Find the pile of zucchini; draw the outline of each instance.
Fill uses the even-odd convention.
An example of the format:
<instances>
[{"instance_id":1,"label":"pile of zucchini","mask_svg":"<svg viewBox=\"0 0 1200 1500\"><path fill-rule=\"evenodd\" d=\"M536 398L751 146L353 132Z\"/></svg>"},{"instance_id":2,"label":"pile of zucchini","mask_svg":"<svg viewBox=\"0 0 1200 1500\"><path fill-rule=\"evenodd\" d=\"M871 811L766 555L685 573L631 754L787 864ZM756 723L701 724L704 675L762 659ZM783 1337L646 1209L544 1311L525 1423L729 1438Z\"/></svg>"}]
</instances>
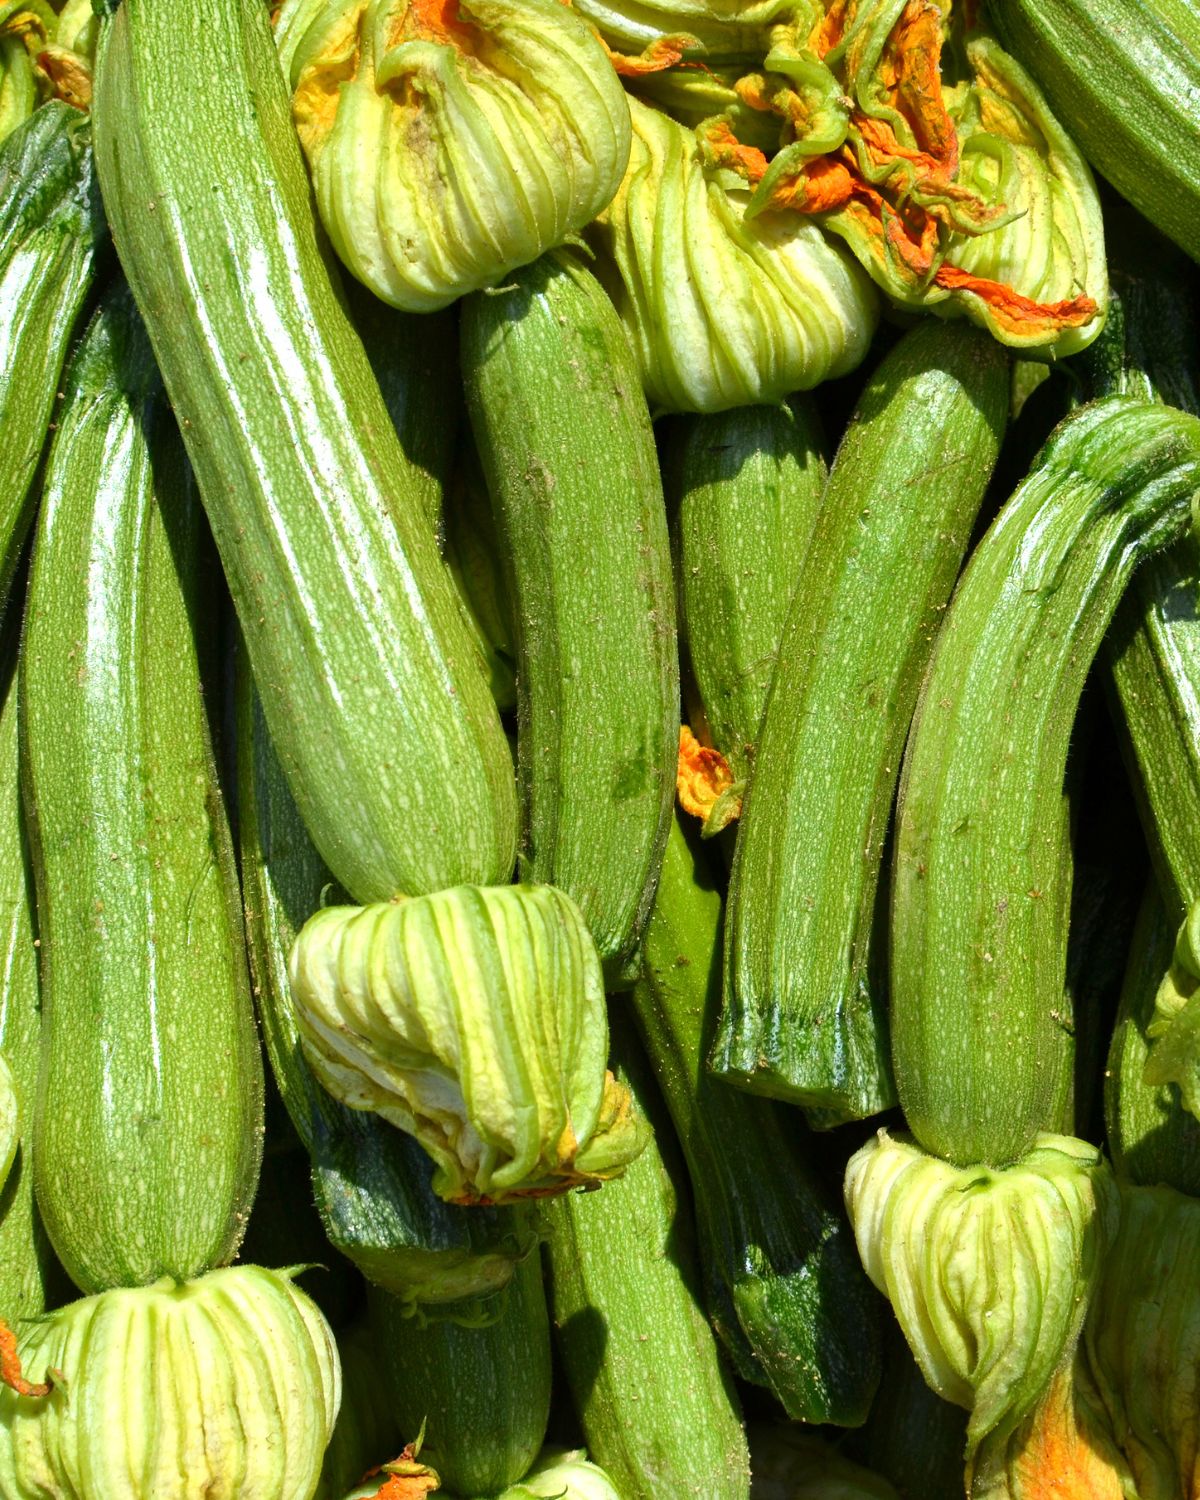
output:
<instances>
[{"instance_id":1,"label":"pile of zucchini","mask_svg":"<svg viewBox=\"0 0 1200 1500\"><path fill-rule=\"evenodd\" d=\"M1200 15L1169 0L451 0L0 0L0 1500L953 1500L1200 1500L1200 212Z\"/></svg>"}]
</instances>

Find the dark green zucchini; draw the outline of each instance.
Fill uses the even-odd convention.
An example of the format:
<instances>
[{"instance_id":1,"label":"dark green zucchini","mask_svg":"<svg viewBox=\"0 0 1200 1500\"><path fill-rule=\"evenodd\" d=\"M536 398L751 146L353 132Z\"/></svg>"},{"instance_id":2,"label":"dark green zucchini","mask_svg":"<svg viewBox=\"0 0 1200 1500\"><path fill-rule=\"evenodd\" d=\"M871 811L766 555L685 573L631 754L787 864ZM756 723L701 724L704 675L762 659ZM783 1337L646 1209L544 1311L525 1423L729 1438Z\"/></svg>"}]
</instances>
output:
<instances>
[{"instance_id":1,"label":"dark green zucchini","mask_svg":"<svg viewBox=\"0 0 1200 1500\"><path fill-rule=\"evenodd\" d=\"M380 1360L370 1322L364 1318L338 1334L337 1344L342 1376L342 1401L322 1466L320 1481L311 1500L344 1500L348 1490L368 1471L393 1458L400 1452L404 1442L385 1382L379 1378Z\"/></svg>"},{"instance_id":2,"label":"dark green zucchini","mask_svg":"<svg viewBox=\"0 0 1200 1500\"><path fill-rule=\"evenodd\" d=\"M662 1496L708 1500L747 1500L750 1484L749 1458L733 1381L722 1365L713 1333L698 1302L692 1214L686 1193L676 1193L683 1174L670 1124L629 1018L617 1001L611 1020L612 1051L621 1081L631 1088L638 1111L653 1126L654 1137L622 1176L597 1193L565 1195L549 1206L547 1248L551 1273L551 1306L559 1356L571 1389L589 1457L608 1473L624 1500L658 1500Z\"/></svg>"},{"instance_id":3,"label":"dark green zucchini","mask_svg":"<svg viewBox=\"0 0 1200 1500\"><path fill-rule=\"evenodd\" d=\"M486 486L474 451L468 446L447 487L443 513L443 552L463 602L474 637L483 657L493 696L500 711L507 713L517 706L515 624L504 572L504 565Z\"/></svg>"},{"instance_id":4,"label":"dark green zucchini","mask_svg":"<svg viewBox=\"0 0 1200 1500\"><path fill-rule=\"evenodd\" d=\"M813 527L827 476L815 407L799 395L784 405L745 407L723 413L669 418L662 426L663 472L673 527L681 642L710 742L725 757L737 781L745 780L753 763L759 728L790 600Z\"/></svg>"},{"instance_id":5,"label":"dark green zucchini","mask_svg":"<svg viewBox=\"0 0 1200 1500\"><path fill-rule=\"evenodd\" d=\"M760 730L758 751L738 831L728 904L723 1013L712 1056L714 1071L744 1087L846 1117L867 1117L892 1103L883 976L873 935L883 851L904 742L941 614L957 576L999 447L1009 401L1007 356L989 336L968 326L930 320L906 335L872 375L839 449L794 593Z\"/></svg>"},{"instance_id":6,"label":"dark green zucchini","mask_svg":"<svg viewBox=\"0 0 1200 1500\"><path fill-rule=\"evenodd\" d=\"M506 1291L498 1295L493 1321L473 1328L446 1321L426 1323L406 1317L400 1304L376 1288L370 1294L371 1317L381 1370L391 1392L394 1415L407 1440L414 1439L424 1426L425 1440L420 1457L437 1471L446 1490L461 1497L495 1496L522 1477L532 1464L544 1439L550 1408L551 1366L549 1322L539 1257L534 1253L521 1264Z\"/></svg>"},{"instance_id":7,"label":"dark green zucchini","mask_svg":"<svg viewBox=\"0 0 1200 1500\"><path fill-rule=\"evenodd\" d=\"M853 1438L851 1452L893 1483L902 1500L956 1500L963 1494L963 1454L966 1446L967 1412L938 1396L926 1382L897 1324L889 1326L885 1347L883 1380L865 1426Z\"/></svg>"},{"instance_id":8,"label":"dark green zucchini","mask_svg":"<svg viewBox=\"0 0 1200 1500\"><path fill-rule=\"evenodd\" d=\"M243 651L236 679L239 823L247 933L260 1020L272 1071L291 1120L312 1161L312 1186L329 1242L412 1311L420 1304L428 1316L438 1307L451 1315L470 1315L472 1308L454 1305L461 1300L487 1296L507 1284L517 1259L529 1251L534 1239L515 1210L459 1209L440 1200L431 1189L433 1163L415 1139L373 1114L347 1109L323 1090L312 1075L300 1043L287 980L287 959L295 936L307 918L336 895L336 887L307 834L275 754Z\"/></svg>"},{"instance_id":9,"label":"dark green zucchini","mask_svg":"<svg viewBox=\"0 0 1200 1500\"><path fill-rule=\"evenodd\" d=\"M0 606L5 600L32 513L32 485L46 439L63 364L77 320L93 282L101 249L107 237L93 165L90 121L76 109L54 100L38 109L0 145L0 385Z\"/></svg>"},{"instance_id":10,"label":"dark green zucchini","mask_svg":"<svg viewBox=\"0 0 1200 1500\"><path fill-rule=\"evenodd\" d=\"M330 278L265 6L258 0L127 0L103 26L97 63L94 110L97 162L105 206L191 456L284 772L314 841L338 881L359 902L510 879L515 856L516 798L508 743L435 541L424 481L405 457L371 368ZM187 100L186 123L165 100Z\"/></svg>"},{"instance_id":11,"label":"dark green zucchini","mask_svg":"<svg viewBox=\"0 0 1200 1500\"><path fill-rule=\"evenodd\" d=\"M776 1104L735 1090L708 1075L704 1061L717 1021L720 977L721 900L699 849L691 846L677 821L670 833L657 895L643 944L644 974L632 993L636 1017L685 1154L694 1194L701 1261L710 1313L741 1377L770 1388L793 1419L853 1426L863 1422L879 1379L880 1303L862 1271L841 1206L814 1173L808 1153L820 1150L796 1117Z\"/></svg>"},{"instance_id":12,"label":"dark green zucchini","mask_svg":"<svg viewBox=\"0 0 1200 1500\"><path fill-rule=\"evenodd\" d=\"M1061 921L1065 868L1058 829L1068 742L1084 678L1137 561L1183 534L1200 480L1200 421L1176 411L1118 396L1083 407L1059 425L1030 474L1011 498L971 558L938 639L909 742L901 786L893 886L891 953L893 1053L900 1097L910 1127L924 1148L960 1164L1005 1165L1020 1156L1045 1124L1062 1070L1064 952Z\"/></svg>"},{"instance_id":13,"label":"dark green zucchini","mask_svg":"<svg viewBox=\"0 0 1200 1500\"><path fill-rule=\"evenodd\" d=\"M148 1283L166 1274L185 1279L231 1260L241 1240L256 1182L262 1143L262 1069L247 972L233 852L213 759L199 667L197 637L219 623L218 595L206 586L205 520L133 300L119 285L106 296L72 362L47 470L31 573L21 661L23 772L41 942L43 1025L33 1156L39 1206L58 1257L84 1292Z\"/></svg>"},{"instance_id":14,"label":"dark green zucchini","mask_svg":"<svg viewBox=\"0 0 1200 1500\"><path fill-rule=\"evenodd\" d=\"M553 253L507 277L503 291L467 298L462 312L462 355L469 413L504 553L517 632L518 772L524 808L522 875L531 881L553 883L580 906L611 980L635 948L650 904L673 799L679 719L679 688L669 539L653 434L634 359L613 307L592 274L567 253Z\"/></svg>"}]
</instances>

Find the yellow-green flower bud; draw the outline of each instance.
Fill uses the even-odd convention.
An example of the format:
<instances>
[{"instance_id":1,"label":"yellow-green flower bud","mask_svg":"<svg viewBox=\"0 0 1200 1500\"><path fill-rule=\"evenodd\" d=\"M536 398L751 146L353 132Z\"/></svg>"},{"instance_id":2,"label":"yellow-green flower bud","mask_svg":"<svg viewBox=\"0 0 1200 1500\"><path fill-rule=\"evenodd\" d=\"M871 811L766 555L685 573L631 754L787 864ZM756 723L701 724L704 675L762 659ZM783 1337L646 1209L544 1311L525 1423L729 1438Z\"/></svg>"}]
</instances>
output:
<instances>
[{"instance_id":1,"label":"yellow-green flower bud","mask_svg":"<svg viewBox=\"0 0 1200 1500\"><path fill-rule=\"evenodd\" d=\"M760 1425L748 1428L751 1457L752 1482L750 1500L898 1500L897 1492L886 1479L848 1460L814 1434L794 1425Z\"/></svg>"},{"instance_id":2,"label":"yellow-green flower bud","mask_svg":"<svg viewBox=\"0 0 1200 1500\"><path fill-rule=\"evenodd\" d=\"M767 50L770 25L797 10L811 14L816 8L813 0L573 0L575 10L594 25L612 49L629 58L651 53L664 38L689 38L686 55L713 59L731 56L760 57Z\"/></svg>"},{"instance_id":3,"label":"yellow-green flower bud","mask_svg":"<svg viewBox=\"0 0 1200 1500\"><path fill-rule=\"evenodd\" d=\"M1179 931L1171 964L1155 995L1154 1016L1147 1029L1150 1045L1144 1070L1144 1082L1149 1086L1177 1085L1185 1108L1200 1119L1200 904L1199 900L1189 911Z\"/></svg>"},{"instance_id":4,"label":"yellow-green flower bud","mask_svg":"<svg viewBox=\"0 0 1200 1500\"><path fill-rule=\"evenodd\" d=\"M863 358L876 325L877 300L867 275L812 222L794 214L763 213L752 219L744 217L750 192L707 159L695 135L662 113L630 99L634 133L628 171L619 192L588 235L600 258L596 269L613 298L639 362L647 398L659 410L708 412L776 400L852 370Z\"/></svg>"},{"instance_id":5,"label":"yellow-green flower bud","mask_svg":"<svg viewBox=\"0 0 1200 1500\"><path fill-rule=\"evenodd\" d=\"M294 118L310 164L321 216L335 248L351 271L385 301L410 311L430 311L501 278L577 232L606 205L620 181L630 148L628 114L621 85L594 31L559 0L323 0L288 0L279 17L278 39L294 93Z\"/></svg>"},{"instance_id":6,"label":"yellow-green flower bud","mask_svg":"<svg viewBox=\"0 0 1200 1500\"><path fill-rule=\"evenodd\" d=\"M20 1137L21 1124L15 1083L7 1060L0 1054L0 1188L3 1188L14 1160Z\"/></svg>"},{"instance_id":7,"label":"yellow-green flower bud","mask_svg":"<svg viewBox=\"0 0 1200 1500\"><path fill-rule=\"evenodd\" d=\"M309 920L294 943L289 970L299 1029L311 1066L325 1088L349 1107L374 1111L416 1137L437 1163L433 1189L447 1201L498 1203L617 1176L644 1145L644 1125L632 1113L628 1091L606 1071L607 1024L600 962L579 908L553 886L485 887L464 886L396 903L324 909Z\"/></svg>"},{"instance_id":8,"label":"yellow-green flower bud","mask_svg":"<svg viewBox=\"0 0 1200 1500\"><path fill-rule=\"evenodd\" d=\"M498 1500L624 1500L610 1478L596 1465L588 1461L583 1450L546 1449L521 1481L503 1492Z\"/></svg>"},{"instance_id":9,"label":"yellow-green flower bud","mask_svg":"<svg viewBox=\"0 0 1200 1500\"><path fill-rule=\"evenodd\" d=\"M0 1491L7 1500L278 1500L304 1500L313 1492L340 1401L340 1371L332 1335L322 1315L285 1272L242 1265L214 1271L190 1283L163 1280L142 1288L109 1291L68 1304L29 1326L18 1348L26 1378L51 1385L44 1397L0 1389Z\"/></svg>"},{"instance_id":10,"label":"yellow-green flower bud","mask_svg":"<svg viewBox=\"0 0 1200 1500\"><path fill-rule=\"evenodd\" d=\"M34 68L34 56L54 33L57 19L44 0L0 0L0 142L32 113L38 102L38 84Z\"/></svg>"},{"instance_id":11,"label":"yellow-green flower bud","mask_svg":"<svg viewBox=\"0 0 1200 1500\"><path fill-rule=\"evenodd\" d=\"M864 1267L877 1288L888 1297L926 1381L940 1396L968 1409L968 1455L988 1433L1010 1433L1035 1404L1079 1333L1102 1251L1116 1229L1116 1191L1097 1148L1073 1138L1042 1134L1025 1156L1009 1168L956 1167L882 1130L849 1161L846 1177L846 1200Z\"/></svg>"}]
</instances>

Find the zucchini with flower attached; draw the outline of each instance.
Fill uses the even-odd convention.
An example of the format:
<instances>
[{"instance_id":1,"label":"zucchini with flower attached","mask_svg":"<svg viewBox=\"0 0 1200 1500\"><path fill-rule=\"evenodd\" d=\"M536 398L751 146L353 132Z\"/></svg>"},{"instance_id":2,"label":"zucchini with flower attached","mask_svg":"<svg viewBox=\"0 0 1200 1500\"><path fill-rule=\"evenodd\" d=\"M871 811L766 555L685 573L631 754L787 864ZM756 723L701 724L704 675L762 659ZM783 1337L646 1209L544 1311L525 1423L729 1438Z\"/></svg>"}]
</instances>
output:
<instances>
[{"instance_id":1,"label":"zucchini with flower attached","mask_svg":"<svg viewBox=\"0 0 1200 1500\"><path fill-rule=\"evenodd\" d=\"M94 113L99 174L107 212L188 447L241 624L273 741L304 821L335 878L358 901L510 878L515 856L516 800L509 747L430 525L424 482L407 463L369 364L330 279L266 11L256 0L130 0L105 22L98 51ZM160 101L187 97L192 128L182 132Z\"/></svg>"},{"instance_id":2,"label":"zucchini with flower attached","mask_svg":"<svg viewBox=\"0 0 1200 1500\"><path fill-rule=\"evenodd\" d=\"M664 502L651 425L620 325L594 276L574 258L556 253L513 275L505 291L470 299L462 313L462 353L469 412L502 547L517 635L518 771L524 811L522 877L556 885L580 906L603 962L615 976L636 947L653 892L671 810L679 693L670 551Z\"/></svg>"},{"instance_id":3,"label":"zucchini with flower attached","mask_svg":"<svg viewBox=\"0 0 1200 1500\"><path fill-rule=\"evenodd\" d=\"M873 936L881 862L903 747L938 623L958 573L1000 444L1008 401L1008 361L996 343L973 328L929 322L913 330L889 353L868 384L839 449L792 597L758 737L758 750L738 830L726 929L724 1007L712 1057L715 1071L747 1088L846 1116L868 1116L892 1103L884 992Z\"/></svg>"},{"instance_id":4,"label":"zucchini with flower attached","mask_svg":"<svg viewBox=\"0 0 1200 1500\"><path fill-rule=\"evenodd\" d=\"M203 515L140 319L124 286L108 293L72 361L47 470L30 580L21 663L24 798L36 881L43 1013L40 1071L32 1143L39 1205L56 1252L83 1291L193 1276L231 1259L240 1243L257 1178L262 1144L262 1068L246 966L234 856L216 773L202 688L199 633L220 616L207 580Z\"/></svg>"}]
</instances>

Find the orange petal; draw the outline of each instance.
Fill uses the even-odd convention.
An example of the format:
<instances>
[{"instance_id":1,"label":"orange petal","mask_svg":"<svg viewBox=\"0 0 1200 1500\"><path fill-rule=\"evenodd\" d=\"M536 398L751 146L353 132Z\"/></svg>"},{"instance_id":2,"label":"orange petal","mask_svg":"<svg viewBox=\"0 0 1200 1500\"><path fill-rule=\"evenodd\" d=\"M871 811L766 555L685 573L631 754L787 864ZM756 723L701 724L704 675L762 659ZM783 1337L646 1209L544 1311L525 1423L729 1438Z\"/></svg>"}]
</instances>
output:
<instances>
[{"instance_id":1,"label":"orange petal","mask_svg":"<svg viewBox=\"0 0 1200 1500\"><path fill-rule=\"evenodd\" d=\"M1039 303L1019 293L1006 284L973 275L949 264L942 264L934 278L936 284L946 289L968 291L986 303L999 325L1007 331L1016 335L1033 335L1044 331L1048 336L1063 328L1083 326L1097 314L1098 306L1092 298L1083 295L1053 303Z\"/></svg>"},{"instance_id":2,"label":"orange petal","mask_svg":"<svg viewBox=\"0 0 1200 1500\"><path fill-rule=\"evenodd\" d=\"M770 210L789 209L803 213L818 213L838 210L846 206L858 188L855 179L844 162L821 156L806 163L802 171L780 178L771 190L766 206Z\"/></svg>"},{"instance_id":3,"label":"orange petal","mask_svg":"<svg viewBox=\"0 0 1200 1500\"><path fill-rule=\"evenodd\" d=\"M50 1392L53 1382L34 1384L24 1379L18 1354L16 1334L0 1319L0 1381L20 1395L28 1397L46 1397Z\"/></svg>"},{"instance_id":4,"label":"orange petal","mask_svg":"<svg viewBox=\"0 0 1200 1500\"><path fill-rule=\"evenodd\" d=\"M666 70L680 64L686 51L698 48L700 44L694 36L684 33L664 36L653 42L638 56L631 56L617 52L604 43L607 53L615 71L622 77L640 77Z\"/></svg>"},{"instance_id":5,"label":"orange petal","mask_svg":"<svg viewBox=\"0 0 1200 1500\"><path fill-rule=\"evenodd\" d=\"M692 815L705 820L721 794L733 785L734 777L727 761L717 750L701 745L687 724L680 727L677 775L677 792L682 809Z\"/></svg>"},{"instance_id":6,"label":"orange petal","mask_svg":"<svg viewBox=\"0 0 1200 1500\"><path fill-rule=\"evenodd\" d=\"M895 107L907 119L922 150L938 163L946 175L954 177L958 166L958 143L955 128L946 108L941 88L940 57L942 42L942 10L924 0L910 0L890 35L881 60L885 82L892 94Z\"/></svg>"},{"instance_id":7,"label":"orange petal","mask_svg":"<svg viewBox=\"0 0 1200 1500\"><path fill-rule=\"evenodd\" d=\"M703 130L703 142L707 158L712 165L733 171L752 184L759 182L767 170L767 160L765 154L757 148L744 145L738 141L727 121L719 118L705 123Z\"/></svg>"}]
</instances>

